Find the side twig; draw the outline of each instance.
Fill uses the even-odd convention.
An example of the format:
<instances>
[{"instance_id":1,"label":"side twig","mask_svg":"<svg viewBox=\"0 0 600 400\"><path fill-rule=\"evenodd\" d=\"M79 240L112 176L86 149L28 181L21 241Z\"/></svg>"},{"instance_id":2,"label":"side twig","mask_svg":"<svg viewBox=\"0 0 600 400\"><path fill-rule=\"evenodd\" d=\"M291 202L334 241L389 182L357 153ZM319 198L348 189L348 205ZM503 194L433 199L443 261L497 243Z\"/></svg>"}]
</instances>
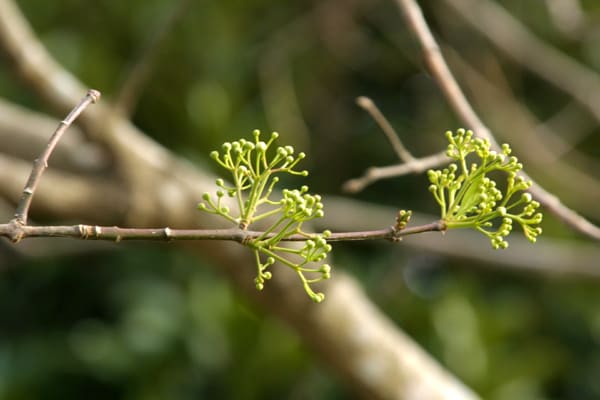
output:
<instances>
[{"instance_id":1,"label":"side twig","mask_svg":"<svg viewBox=\"0 0 600 400\"><path fill-rule=\"evenodd\" d=\"M64 133L72 123L90 103L94 103L98 101L101 95L99 91L90 89L86 95L72 111L68 115L64 120L60 122L57 128L51 137L46 147L38 158L34 161L32 170L30 175L23 190L22 196L17 206L14 218L15 223L19 225L27 225L28 214L32 199L38 184L43 173L48 166L48 160L57 144ZM13 240L18 240L18 238L13 238Z\"/></svg>"},{"instance_id":2,"label":"side twig","mask_svg":"<svg viewBox=\"0 0 600 400\"><path fill-rule=\"evenodd\" d=\"M411 173L419 174L429 169L448 163L449 159L444 152L421 158L416 158L407 150L394 129L387 119L372 100L366 96L361 96L356 99L357 104L366 111L367 111L384 133L398 156L404 162L403 164L381 167L372 167L367 170L362 177L349 180L345 182L342 188L345 192L354 193L359 192L369 185L381 179L400 176Z\"/></svg>"},{"instance_id":3,"label":"side twig","mask_svg":"<svg viewBox=\"0 0 600 400\"><path fill-rule=\"evenodd\" d=\"M387 119L381 112L374 102L369 97L361 96L356 99L356 103L363 109L368 112L381 129L386 136L392 147L401 160L407 163L412 161L415 159L412 155L406 148L401 141L397 133Z\"/></svg>"},{"instance_id":4,"label":"side twig","mask_svg":"<svg viewBox=\"0 0 600 400\"><path fill-rule=\"evenodd\" d=\"M368 169L362 177L349 180L343 184L343 190L350 193L355 193L361 191L367 186L381 179L396 177L412 173L415 174L421 173L431 168L434 168L448 163L449 159L446 155L445 151L421 158L415 158L408 162L402 164L380 167L372 167Z\"/></svg>"}]
</instances>

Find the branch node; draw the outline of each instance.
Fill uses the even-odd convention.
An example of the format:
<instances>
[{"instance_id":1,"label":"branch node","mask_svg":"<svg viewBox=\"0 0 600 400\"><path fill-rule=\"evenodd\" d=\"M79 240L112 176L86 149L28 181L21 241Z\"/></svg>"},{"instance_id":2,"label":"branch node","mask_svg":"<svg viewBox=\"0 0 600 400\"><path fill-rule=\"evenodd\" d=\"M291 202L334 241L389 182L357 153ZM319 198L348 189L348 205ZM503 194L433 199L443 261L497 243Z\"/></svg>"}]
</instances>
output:
<instances>
[{"instance_id":1,"label":"branch node","mask_svg":"<svg viewBox=\"0 0 600 400\"><path fill-rule=\"evenodd\" d=\"M252 242L253 238L252 236L247 234L247 231L241 229L239 237L240 235L239 243L245 246L247 246Z\"/></svg>"},{"instance_id":2,"label":"branch node","mask_svg":"<svg viewBox=\"0 0 600 400\"><path fill-rule=\"evenodd\" d=\"M10 228L10 234L9 239L15 244L21 241L25 237L25 233L23 228L25 224L17 215L14 219L9 222Z\"/></svg>"},{"instance_id":3,"label":"branch node","mask_svg":"<svg viewBox=\"0 0 600 400\"><path fill-rule=\"evenodd\" d=\"M89 235L89 232L86 225L80 224L76 226L80 234L81 239L85 240L88 239Z\"/></svg>"},{"instance_id":4,"label":"branch node","mask_svg":"<svg viewBox=\"0 0 600 400\"><path fill-rule=\"evenodd\" d=\"M93 89L89 89L87 93L87 96L89 96L94 104L98 102L100 100L101 96L101 92L97 90Z\"/></svg>"}]
</instances>

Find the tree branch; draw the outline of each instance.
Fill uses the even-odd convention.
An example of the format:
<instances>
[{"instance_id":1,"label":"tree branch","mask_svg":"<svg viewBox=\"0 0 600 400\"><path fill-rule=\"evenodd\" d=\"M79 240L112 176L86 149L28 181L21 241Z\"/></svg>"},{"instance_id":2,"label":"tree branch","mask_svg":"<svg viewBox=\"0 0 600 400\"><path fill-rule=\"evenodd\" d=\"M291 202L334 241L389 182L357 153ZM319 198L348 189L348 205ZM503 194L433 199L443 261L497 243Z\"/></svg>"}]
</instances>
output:
<instances>
[{"instance_id":1,"label":"tree branch","mask_svg":"<svg viewBox=\"0 0 600 400\"><path fill-rule=\"evenodd\" d=\"M217 240L234 241L244 244L262 236L266 239L273 237L276 233L264 236L264 232L245 230L239 228L213 229L172 229L167 227L163 228L123 228L115 226L82 225L62 226L37 226L23 225L14 220L7 224L0 224L0 235L9 238L14 242L30 237L67 237L76 239L113 241L117 242L131 240L173 241L178 240ZM446 229L443 221L437 221L428 224L405 228L401 230L392 227L385 229L350 232L335 232L326 238L328 242L352 241L383 239L394 241L398 241L403 237L410 235L428 232L442 232ZM307 240L307 235L295 234L281 240L290 242Z\"/></svg>"},{"instance_id":2,"label":"tree branch","mask_svg":"<svg viewBox=\"0 0 600 400\"><path fill-rule=\"evenodd\" d=\"M392 147L402 162L409 163L415 159L411 153L406 149L395 130L373 101L369 97L361 96L356 99L356 103L362 108L367 111L379 126L392 146Z\"/></svg>"},{"instance_id":3,"label":"tree branch","mask_svg":"<svg viewBox=\"0 0 600 400\"><path fill-rule=\"evenodd\" d=\"M430 72L439 85L451 106L466 125L473 129L476 135L490 141L493 148L499 151L500 147L490 131L483 123L475 112L456 81L449 68L433 35L426 22L419 6L414 0L395 0L403 14L409 28L417 38L421 46L425 60ZM533 181L533 185L529 190L535 198L551 212L559 218L567 225L579 232L600 241L600 228L596 226L573 210L563 204L560 199Z\"/></svg>"},{"instance_id":4,"label":"tree branch","mask_svg":"<svg viewBox=\"0 0 600 400\"><path fill-rule=\"evenodd\" d=\"M408 162L402 164L382 167L369 167L362 177L351 179L344 183L343 190L350 193L355 193L361 191L367 186L379 180L387 178L396 177L408 174L418 174L435 167L446 164L450 161L445 152L445 151L421 158L415 158Z\"/></svg>"},{"instance_id":5,"label":"tree branch","mask_svg":"<svg viewBox=\"0 0 600 400\"><path fill-rule=\"evenodd\" d=\"M14 222L19 225L27 225L28 212L37 186L43 173L48 166L48 160L61 137L71 124L90 103L94 103L98 101L101 93L92 89L87 92L85 97L78 104L59 125L51 137L40 157L34 161L31 173L23 190L22 196L17 206Z\"/></svg>"}]
</instances>

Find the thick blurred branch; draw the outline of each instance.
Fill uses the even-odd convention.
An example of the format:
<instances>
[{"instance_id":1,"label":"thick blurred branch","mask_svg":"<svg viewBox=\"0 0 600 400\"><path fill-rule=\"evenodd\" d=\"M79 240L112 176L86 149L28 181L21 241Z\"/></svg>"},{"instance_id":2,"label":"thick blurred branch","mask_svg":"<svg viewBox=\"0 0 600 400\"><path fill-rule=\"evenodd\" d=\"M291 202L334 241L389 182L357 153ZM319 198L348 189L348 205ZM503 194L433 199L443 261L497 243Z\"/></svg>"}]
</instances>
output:
<instances>
[{"instance_id":1,"label":"thick blurred branch","mask_svg":"<svg viewBox=\"0 0 600 400\"><path fill-rule=\"evenodd\" d=\"M45 175L40 184L36 200L31 209L38 215L51 216L57 219L79 219L84 218L101 223L108 223L123 218L127 201L126 193L120 183L111 179L75 174L63 171L59 172L50 169ZM21 191L31 169L31 161L25 161L6 155L0 154L0 196L10 201L13 205L17 203Z\"/></svg>"},{"instance_id":2,"label":"thick blurred branch","mask_svg":"<svg viewBox=\"0 0 600 400\"><path fill-rule=\"evenodd\" d=\"M534 35L522 24L498 4L487 0L444 0L448 5L475 30L484 36L505 54L518 63L562 90L576 100L594 116L600 122L600 76L590 69L545 43Z\"/></svg>"},{"instance_id":3,"label":"thick blurred branch","mask_svg":"<svg viewBox=\"0 0 600 400\"><path fill-rule=\"evenodd\" d=\"M32 160L39 154L39 150L45 146L48 140L48 135L56 126L56 120L47 116L10 103L0 98L0 152L15 157L19 157L25 160ZM54 151L51 164L53 168L64 169L73 172L99 172L108 168L110 160L105 151L99 146L86 140L82 132L73 125L66 136L61 139L60 146Z\"/></svg>"},{"instance_id":4,"label":"thick blurred branch","mask_svg":"<svg viewBox=\"0 0 600 400\"><path fill-rule=\"evenodd\" d=\"M545 0L546 6L554 24L554 27L570 38L576 38L581 32L585 24L585 15L579 0Z\"/></svg>"}]
</instances>

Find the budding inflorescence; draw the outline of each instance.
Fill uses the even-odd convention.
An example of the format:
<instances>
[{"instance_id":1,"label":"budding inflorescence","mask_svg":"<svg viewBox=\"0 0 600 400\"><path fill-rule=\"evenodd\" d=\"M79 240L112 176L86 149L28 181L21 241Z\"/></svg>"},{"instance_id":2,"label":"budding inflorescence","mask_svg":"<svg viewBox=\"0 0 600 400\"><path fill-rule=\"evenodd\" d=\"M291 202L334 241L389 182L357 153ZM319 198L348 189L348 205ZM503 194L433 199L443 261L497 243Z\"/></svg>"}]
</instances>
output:
<instances>
[{"instance_id":1,"label":"budding inflorescence","mask_svg":"<svg viewBox=\"0 0 600 400\"><path fill-rule=\"evenodd\" d=\"M295 154L293 146L279 146L270 151L279 135L275 131L267 142L261 141L259 131L255 129L253 142L242 139L229 143L223 143L222 152L214 151L209 154L219 165L230 172L233 183L228 185L223 179L217 179L216 184L219 188L215 194L216 200L208 193L203 194L203 202L198 205L201 210L221 216L243 229L247 229L252 223L269 218L274 222L257 238L243 243L254 250L257 265L256 288L261 291L264 287L265 281L271 279L272 275L267 269L277 261L289 266L297 272L307 293L317 303L324 299L323 293L315 293L309 285L330 277L330 267L326 264L316 267L311 264L321 262L331 250L331 246L326 242L327 232L320 234L309 234L302 231L301 227L304 222L324 216L321 196L309 194L307 186L292 190L284 189L280 200L272 199L274 188L280 179L275 174L286 173L293 175L308 176L308 171L295 169L298 163L306 157L304 153ZM281 241L295 234L305 235L307 239L302 248L284 246ZM227 205L223 205L225 196L236 198L238 213L234 216ZM317 276L309 279L304 273L310 273ZM263 262L260 255L267 257Z\"/></svg>"},{"instance_id":2,"label":"budding inflorescence","mask_svg":"<svg viewBox=\"0 0 600 400\"><path fill-rule=\"evenodd\" d=\"M521 226L526 237L533 243L543 230L538 226L542 220L542 214L536 211L540 205L529 193L522 193L516 201L515 194L525 191L531 186L531 182L518 174L522 168L516 157L510 156L511 150L507 144L502 145L501 153L491 150L489 141L473 136L473 132L460 129L454 134L449 131L445 133L449 143L446 154L456 162L443 169L427 171L431 184L429 188L441 208L441 216L447 228L474 228L486 235L495 249L507 248L508 243L504 238L511 233L514 221ZM501 171L507 175L506 186L503 190L487 175L495 171ZM477 157L478 161L469 164L468 157Z\"/></svg>"}]
</instances>

